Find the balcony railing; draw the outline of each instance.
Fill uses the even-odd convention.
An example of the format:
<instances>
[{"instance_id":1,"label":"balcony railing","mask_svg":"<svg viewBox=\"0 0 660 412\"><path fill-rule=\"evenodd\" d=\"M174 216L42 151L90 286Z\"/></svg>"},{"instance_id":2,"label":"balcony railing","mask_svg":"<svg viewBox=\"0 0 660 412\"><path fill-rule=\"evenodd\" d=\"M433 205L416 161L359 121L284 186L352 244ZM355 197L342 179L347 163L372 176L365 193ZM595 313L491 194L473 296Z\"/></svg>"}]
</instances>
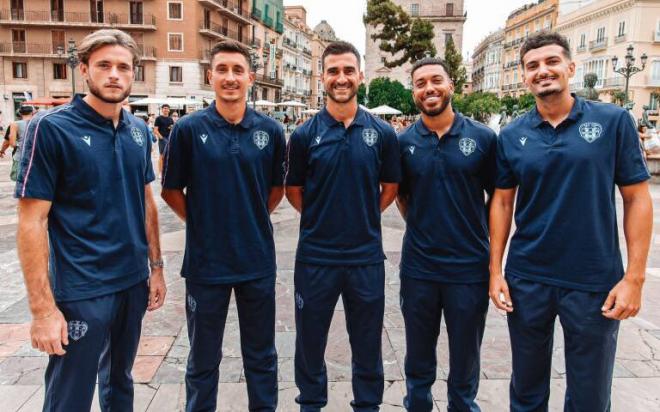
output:
<instances>
[{"instance_id":1,"label":"balcony railing","mask_svg":"<svg viewBox=\"0 0 660 412\"><path fill-rule=\"evenodd\" d=\"M258 8L254 7L252 11L252 18L259 20L261 20L262 16L262 10Z\"/></svg>"},{"instance_id":2,"label":"balcony railing","mask_svg":"<svg viewBox=\"0 0 660 412\"><path fill-rule=\"evenodd\" d=\"M0 20L21 22L23 24L49 24L64 25L69 24L82 25L86 24L101 25L122 25L126 26L139 25L144 25L155 26L156 20L154 15L141 13L111 13L109 12L92 14L88 12L71 12L39 10L10 9L12 10L0 10Z\"/></svg>"},{"instance_id":3,"label":"balcony railing","mask_svg":"<svg viewBox=\"0 0 660 412\"><path fill-rule=\"evenodd\" d=\"M646 78L645 87L660 87L660 77L655 77L652 75L647 75Z\"/></svg>"},{"instance_id":4,"label":"balcony railing","mask_svg":"<svg viewBox=\"0 0 660 412\"><path fill-rule=\"evenodd\" d=\"M576 47L576 52L579 53L586 51L586 46L585 44L581 44Z\"/></svg>"},{"instance_id":5,"label":"balcony railing","mask_svg":"<svg viewBox=\"0 0 660 412\"><path fill-rule=\"evenodd\" d=\"M200 25L200 30L213 36L217 37L233 39L248 45L250 44L250 35L243 35L239 32L232 30L225 26L220 25L214 22L207 22L203 21Z\"/></svg>"},{"instance_id":6,"label":"balcony railing","mask_svg":"<svg viewBox=\"0 0 660 412\"><path fill-rule=\"evenodd\" d=\"M218 8L222 11L226 11L231 13L236 16L244 19L249 21L250 15L247 10L244 10L240 1L222 0L200 0L200 2L209 4Z\"/></svg>"},{"instance_id":7,"label":"balcony railing","mask_svg":"<svg viewBox=\"0 0 660 412\"><path fill-rule=\"evenodd\" d=\"M273 27L273 18L268 16L264 16L264 17L262 20L264 24L270 27Z\"/></svg>"},{"instance_id":8,"label":"balcony railing","mask_svg":"<svg viewBox=\"0 0 660 412\"><path fill-rule=\"evenodd\" d=\"M137 44L140 58L143 59L155 59L156 57L156 48L153 46L146 46L143 44Z\"/></svg>"},{"instance_id":9,"label":"balcony railing","mask_svg":"<svg viewBox=\"0 0 660 412\"><path fill-rule=\"evenodd\" d=\"M607 37L602 39L591 41L589 43L589 51L595 51L607 49L608 41Z\"/></svg>"},{"instance_id":10,"label":"balcony railing","mask_svg":"<svg viewBox=\"0 0 660 412\"><path fill-rule=\"evenodd\" d=\"M627 36L626 34L622 34L615 37L614 38L614 42L617 43L625 42L627 38Z\"/></svg>"},{"instance_id":11,"label":"balcony railing","mask_svg":"<svg viewBox=\"0 0 660 412\"><path fill-rule=\"evenodd\" d=\"M613 88L624 87L624 78L622 77L615 77L611 78L607 78L602 80L602 83L601 81L597 82L602 84L599 84L596 85L605 88Z\"/></svg>"},{"instance_id":12,"label":"balcony railing","mask_svg":"<svg viewBox=\"0 0 660 412\"><path fill-rule=\"evenodd\" d=\"M279 22L276 22L275 30L279 33L281 34L284 31L283 24L281 21L277 21Z\"/></svg>"},{"instance_id":13,"label":"balcony railing","mask_svg":"<svg viewBox=\"0 0 660 412\"><path fill-rule=\"evenodd\" d=\"M256 74L256 81L258 82L271 84L281 86L283 86L283 79L277 77L273 77L261 74Z\"/></svg>"},{"instance_id":14,"label":"balcony railing","mask_svg":"<svg viewBox=\"0 0 660 412\"><path fill-rule=\"evenodd\" d=\"M37 54L41 55L48 54L56 54L53 49L52 44L48 43L37 43L15 42L2 42L0 45L0 54L26 54L24 55Z\"/></svg>"}]
</instances>

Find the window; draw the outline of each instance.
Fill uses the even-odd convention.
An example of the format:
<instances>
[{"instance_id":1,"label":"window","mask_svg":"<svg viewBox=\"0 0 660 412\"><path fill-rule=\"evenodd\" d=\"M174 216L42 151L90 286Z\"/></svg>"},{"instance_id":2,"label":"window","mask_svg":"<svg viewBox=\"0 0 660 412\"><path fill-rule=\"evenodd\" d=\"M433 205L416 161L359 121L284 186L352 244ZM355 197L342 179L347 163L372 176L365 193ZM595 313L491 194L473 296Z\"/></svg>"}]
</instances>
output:
<instances>
[{"instance_id":1,"label":"window","mask_svg":"<svg viewBox=\"0 0 660 412\"><path fill-rule=\"evenodd\" d=\"M14 53L27 53L27 48L25 40L25 30L12 30L12 35L13 49Z\"/></svg>"},{"instance_id":2,"label":"window","mask_svg":"<svg viewBox=\"0 0 660 412\"><path fill-rule=\"evenodd\" d=\"M168 33L168 51L181 52L183 51L183 34L181 33Z\"/></svg>"},{"instance_id":3,"label":"window","mask_svg":"<svg viewBox=\"0 0 660 412\"><path fill-rule=\"evenodd\" d=\"M53 66L53 79L56 80L65 80L67 77L67 67L65 63L54 63Z\"/></svg>"},{"instance_id":4,"label":"window","mask_svg":"<svg viewBox=\"0 0 660 412\"><path fill-rule=\"evenodd\" d=\"M169 78L170 82L175 83L181 83L183 82L182 77L182 67L180 66L170 66L169 71Z\"/></svg>"},{"instance_id":5,"label":"window","mask_svg":"<svg viewBox=\"0 0 660 412\"><path fill-rule=\"evenodd\" d=\"M179 2L168 2L168 19L171 20L183 20L183 3Z\"/></svg>"},{"instance_id":6,"label":"window","mask_svg":"<svg viewBox=\"0 0 660 412\"><path fill-rule=\"evenodd\" d=\"M97 23L104 23L104 0L90 0L90 11L91 21Z\"/></svg>"},{"instance_id":7,"label":"window","mask_svg":"<svg viewBox=\"0 0 660 412\"><path fill-rule=\"evenodd\" d=\"M203 84L206 85L210 85L210 82L208 76L208 72L210 69L210 65L208 64L204 64L200 66L202 71L201 75L203 80Z\"/></svg>"},{"instance_id":8,"label":"window","mask_svg":"<svg viewBox=\"0 0 660 412\"><path fill-rule=\"evenodd\" d=\"M135 81L144 82L145 80L145 75L144 66L142 65L139 65L135 66Z\"/></svg>"},{"instance_id":9,"label":"window","mask_svg":"<svg viewBox=\"0 0 660 412\"><path fill-rule=\"evenodd\" d=\"M12 64L13 78L20 79L27 79L27 63L23 62L12 62Z\"/></svg>"},{"instance_id":10,"label":"window","mask_svg":"<svg viewBox=\"0 0 660 412\"><path fill-rule=\"evenodd\" d=\"M454 7L453 3L447 3L446 6L446 15L449 16L453 16L454 14Z\"/></svg>"},{"instance_id":11,"label":"window","mask_svg":"<svg viewBox=\"0 0 660 412\"><path fill-rule=\"evenodd\" d=\"M586 39L586 33L585 35L584 33L580 35L580 40L578 48L583 48L585 47Z\"/></svg>"},{"instance_id":12,"label":"window","mask_svg":"<svg viewBox=\"0 0 660 412\"><path fill-rule=\"evenodd\" d=\"M129 1L130 20L130 24L144 24L143 13L143 5L142 1Z\"/></svg>"},{"instance_id":13,"label":"window","mask_svg":"<svg viewBox=\"0 0 660 412\"><path fill-rule=\"evenodd\" d=\"M453 40L452 35L451 33L444 33L445 37L444 41L446 45L450 40Z\"/></svg>"},{"instance_id":14,"label":"window","mask_svg":"<svg viewBox=\"0 0 660 412\"><path fill-rule=\"evenodd\" d=\"M413 4L410 4L410 15L413 16L419 16L419 4L415 3L411 3Z\"/></svg>"},{"instance_id":15,"label":"window","mask_svg":"<svg viewBox=\"0 0 660 412\"><path fill-rule=\"evenodd\" d=\"M597 29L597 33L596 40L597 43L603 42L605 39L605 27L602 27Z\"/></svg>"},{"instance_id":16,"label":"window","mask_svg":"<svg viewBox=\"0 0 660 412\"><path fill-rule=\"evenodd\" d=\"M61 30L55 30L51 32L52 42L52 51L55 55L60 47L64 50L66 50L65 45L65 32Z\"/></svg>"},{"instance_id":17,"label":"window","mask_svg":"<svg viewBox=\"0 0 660 412\"><path fill-rule=\"evenodd\" d=\"M660 60L655 60L652 62L651 71L651 79L654 80L660 80Z\"/></svg>"},{"instance_id":18,"label":"window","mask_svg":"<svg viewBox=\"0 0 660 412\"><path fill-rule=\"evenodd\" d=\"M625 35L625 21L621 21L623 22L619 22L618 28L618 32L617 37L621 37Z\"/></svg>"}]
</instances>

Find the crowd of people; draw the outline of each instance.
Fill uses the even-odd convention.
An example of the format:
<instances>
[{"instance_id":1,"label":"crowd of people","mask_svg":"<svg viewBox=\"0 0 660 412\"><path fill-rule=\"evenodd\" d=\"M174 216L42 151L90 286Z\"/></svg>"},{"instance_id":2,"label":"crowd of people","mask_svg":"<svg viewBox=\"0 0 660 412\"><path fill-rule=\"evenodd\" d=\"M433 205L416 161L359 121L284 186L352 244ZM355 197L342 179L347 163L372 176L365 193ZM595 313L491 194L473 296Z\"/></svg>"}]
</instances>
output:
<instances>
[{"instance_id":1,"label":"crowd of people","mask_svg":"<svg viewBox=\"0 0 660 412\"><path fill-rule=\"evenodd\" d=\"M507 315L512 357L510 408L513 412L548 410L555 320L559 318L565 339L566 411L609 411L619 322L639 313L653 220L648 170L639 147L639 136L628 113L618 106L588 101L569 93L568 81L575 72L567 39L554 32L540 32L527 38L519 52L525 83L537 101L534 109L510 122L500 134L452 109L454 87L443 59L425 58L411 66L412 97L421 114L416 121L393 119L400 131L357 105L357 88L363 80L358 50L348 42L330 42L321 56L327 106L294 129L287 142L282 124L246 106L246 95L251 82L250 50L238 41L223 41L211 48L208 79L217 96L211 105L177 120L164 105L152 128L161 153L161 198L186 225L185 253L180 273L185 280L185 313L190 350L185 373L186 411L216 411L223 338L231 293L236 299L249 411L275 411L278 403L278 365L275 338L276 253L270 216L284 197L301 215L294 273L296 403L303 412L321 411L328 403L328 376L324 357L335 306L342 299L351 354L353 411L378 411L383 400L384 374L381 345L385 299L385 273L381 215L394 202L406 224L400 263L400 307L405 325L405 409L430 412L434 407L431 389L436 379L438 337L443 316L449 341L448 410L478 411L481 348L489 301ZM130 91L139 54L135 40L120 30L99 30L87 36L79 46L80 70L90 94L32 118L23 131L15 195L19 204L17 243L30 304L32 346L50 355L46 375L44 411L89 411L97 379L101 410L132 411L134 386L131 377L145 311L161 308L167 293L159 241L158 209L153 195L152 140L147 123L120 109ZM628 266L622 264L613 190L616 185L622 195ZM516 223L505 268L503 259L514 217Z\"/></svg>"}]
</instances>

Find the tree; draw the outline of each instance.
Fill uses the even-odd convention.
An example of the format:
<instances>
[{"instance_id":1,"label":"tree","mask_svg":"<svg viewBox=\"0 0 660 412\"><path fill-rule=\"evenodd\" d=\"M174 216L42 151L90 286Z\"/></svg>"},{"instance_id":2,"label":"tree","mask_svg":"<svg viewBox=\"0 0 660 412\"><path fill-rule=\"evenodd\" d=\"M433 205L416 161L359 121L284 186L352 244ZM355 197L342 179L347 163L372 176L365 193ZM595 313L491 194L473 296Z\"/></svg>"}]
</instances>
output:
<instances>
[{"instance_id":1,"label":"tree","mask_svg":"<svg viewBox=\"0 0 660 412\"><path fill-rule=\"evenodd\" d=\"M518 105L518 99L515 97L508 95L506 95L501 98L501 105L506 108L506 111L508 115L512 115L513 113L513 107L514 105Z\"/></svg>"},{"instance_id":2,"label":"tree","mask_svg":"<svg viewBox=\"0 0 660 412\"><path fill-rule=\"evenodd\" d=\"M358 88L357 95L358 104L363 105L367 104L366 103L366 99L367 95L366 85L363 83L361 83Z\"/></svg>"},{"instance_id":3,"label":"tree","mask_svg":"<svg viewBox=\"0 0 660 412\"><path fill-rule=\"evenodd\" d=\"M519 109L522 110L527 111L533 108L536 104L535 97L530 93L526 93L518 97L518 101Z\"/></svg>"},{"instance_id":4,"label":"tree","mask_svg":"<svg viewBox=\"0 0 660 412\"><path fill-rule=\"evenodd\" d=\"M467 80L466 70L462 63L462 57L455 47L453 37L449 37L445 44L445 53L444 60L449 70L448 75L454 84L454 88L457 93L461 93L463 86Z\"/></svg>"},{"instance_id":5,"label":"tree","mask_svg":"<svg viewBox=\"0 0 660 412\"><path fill-rule=\"evenodd\" d=\"M369 0L367 4L367 12L363 18L364 23L370 25L376 29L376 33L372 34L371 38L376 41L380 40L379 49L391 55L394 60L385 59L384 66L390 68L400 66L408 62L412 63L427 56L435 56L437 52L433 43L434 34L431 22L417 18L413 19L400 6L396 5L390 0Z\"/></svg>"},{"instance_id":6,"label":"tree","mask_svg":"<svg viewBox=\"0 0 660 412\"><path fill-rule=\"evenodd\" d=\"M476 92L465 96L457 96L455 95L452 101L452 107L457 111L465 115L484 123L488 122L491 114L499 112L501 108L501 102L495 94L491 93Z\"/></svg>"},{"instance_id":7,"label":"tree","mask_svg":"<svg viewBox=\"0 0 660 412\"><path fill-rule=\"evenodd\" d=\"M383 105L387 105L401 111L405 114L414 114L416 111L411 91L407 89L398 81L380 77L370 81L368 92L368 107L372 108Z\"/></svg>"},{"instance_id":8,"label":"tree","mask_svg":"<svg viewBox=\"0 0 660 412\"><path fill-rule=\"evenodd\" d=\"M618 104L619 106L623 106L623 103L624 105L626 99L625 92L619 89L614 90L610 91L611 99L612 103Z\"/></svg>"}]
</instances>

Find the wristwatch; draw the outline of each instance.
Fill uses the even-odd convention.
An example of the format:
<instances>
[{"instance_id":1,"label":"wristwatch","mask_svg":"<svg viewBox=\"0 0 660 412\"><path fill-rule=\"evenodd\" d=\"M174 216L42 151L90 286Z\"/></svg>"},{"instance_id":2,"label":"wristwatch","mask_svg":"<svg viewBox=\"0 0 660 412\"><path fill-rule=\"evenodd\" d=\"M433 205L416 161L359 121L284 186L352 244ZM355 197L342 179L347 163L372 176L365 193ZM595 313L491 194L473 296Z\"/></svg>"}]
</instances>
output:
<instances>
[{"instance_id":1,"label":"wristwatch","mask_svg":"<svg viewBox=\"0 0 660 412\"><path fill-rule=\"evenodd\" d=\"M164 262L162 258L158 258L160 259L153 260L149 262L150 269L161 268L161 270L164 266Z\"/></svg>"}]
</instances>

